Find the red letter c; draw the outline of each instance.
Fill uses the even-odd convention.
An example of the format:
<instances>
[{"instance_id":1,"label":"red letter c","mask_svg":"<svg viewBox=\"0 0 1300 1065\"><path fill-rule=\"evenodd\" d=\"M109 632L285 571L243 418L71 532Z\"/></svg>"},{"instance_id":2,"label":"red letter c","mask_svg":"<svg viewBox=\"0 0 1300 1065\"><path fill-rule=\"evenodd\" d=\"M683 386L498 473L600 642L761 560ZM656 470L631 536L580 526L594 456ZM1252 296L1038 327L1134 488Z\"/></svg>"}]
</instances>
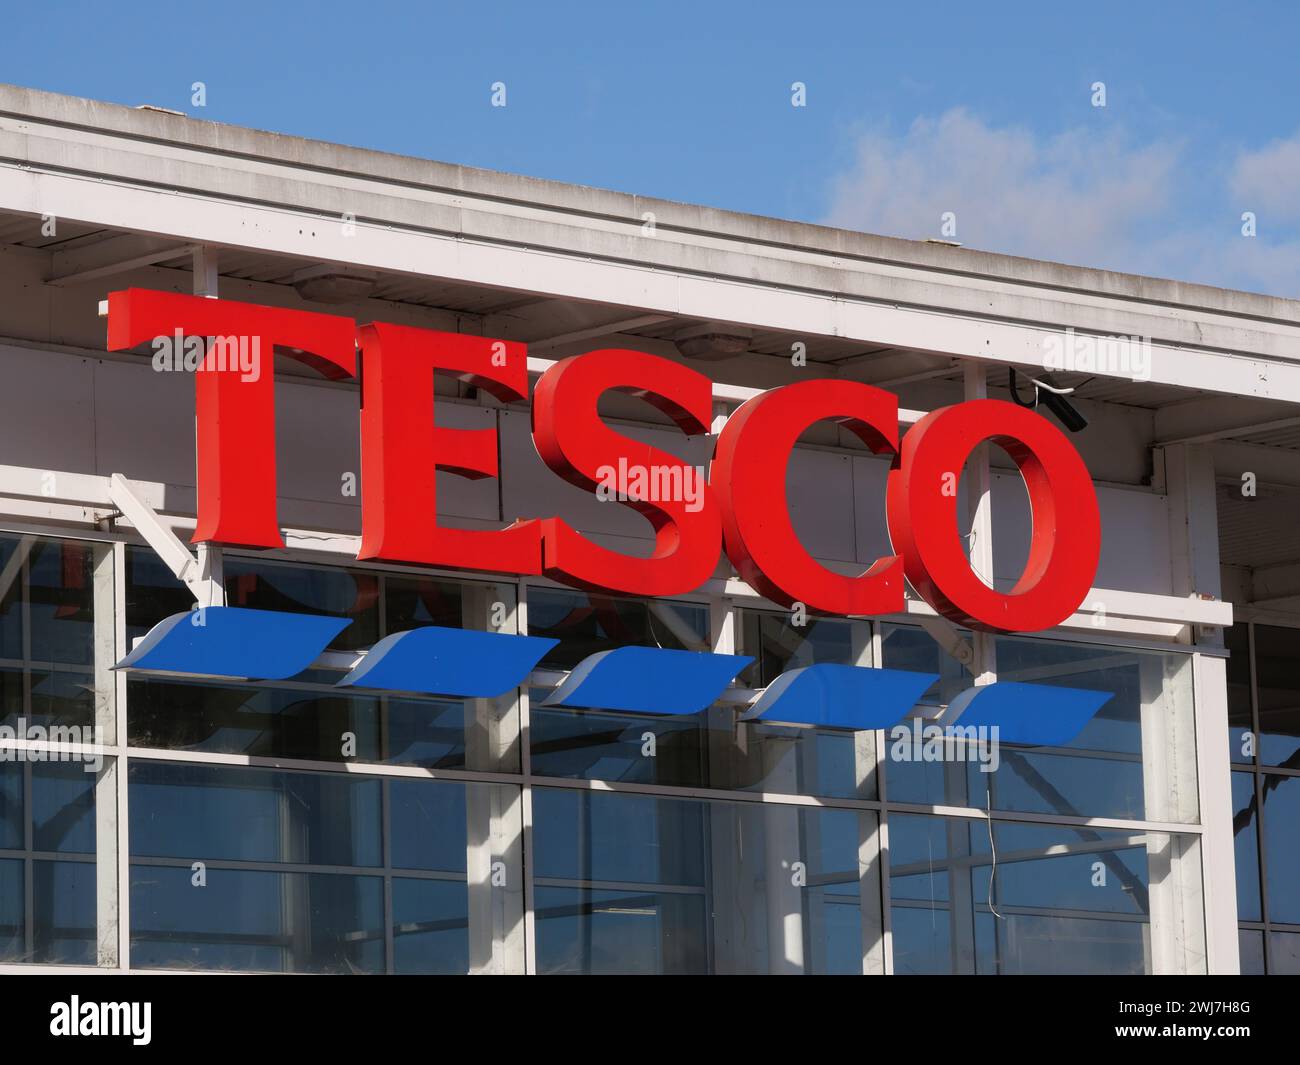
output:
<instances>
[{"instance_id":1,"label":"red letter c","mask_svg":"<svg viewBox=\"0 0 1300 1065\"><path fill-rule=\"evenodd\" d=\"M874 615L900 612L904 606L902 567L897 556L884 557L855 578L835 573L818 563L800 544L789 513L786 491L787 470L792 451L800 435L819 420L837 420L876 453L896 453L898 410L896 396L866 384L837 380L816 380L781 386L745 402L728 420L719 438L710 479L721 505L725 551L742 578L764 596L787 607L797 601L818 612L842 615Z\"/></svg>"}]
</instances>

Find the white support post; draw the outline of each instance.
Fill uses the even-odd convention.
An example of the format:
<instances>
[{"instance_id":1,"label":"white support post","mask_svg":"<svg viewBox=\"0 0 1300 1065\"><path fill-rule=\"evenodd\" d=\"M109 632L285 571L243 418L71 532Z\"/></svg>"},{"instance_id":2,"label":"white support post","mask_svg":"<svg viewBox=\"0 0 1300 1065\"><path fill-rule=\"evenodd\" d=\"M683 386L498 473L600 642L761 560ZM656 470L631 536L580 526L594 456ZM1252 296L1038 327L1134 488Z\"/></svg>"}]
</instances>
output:
<instances>
[{"instance_id":1,"label":"white support post","mask_svg":"<svg viewBox=\"0 0 1300 1065\"><path fill-rule=\"evenodd\" d=\"M1239 973L1239 957L1230 761L1228 743L1226 663L1219 655L1193 654L1196 754L1202 829L1200 858L1203 866L1207 966L1210 973ZM1215 476L1212 456L1205 445L1178 444L1162 449L1170 515L1172 572L1175 593L1198 599L1221 597ZM1193 626L1189 638L1197 645L1218 648L1223 644L1222 632L1215 627Z\"/></svg>"},{"instance_id":2,"label":"white support post","mask_svg":"<svg viewBox=\"0 0 1300 1065\"><path fill-rule=\"evenodd\" d=\"M96 965L115 969L127 961L120 955L119 894L118 870L119 856L118 788L125 788L125 777L117 757L103 757L95 780L96 866ZM93 602L92 625L96 741L96 747L124 746L126 741L117 731L117 678L111 670L117 660L115 575L116 559L113 544L94 544L93 553Z\"/></svg>"},{"instance_id":3,"label":"white support post","mask_svg":"<svg viewBox=\"0 0 1300 1065\"><path fill-rule=\"evenodd\" d=\"M223 550L220 544L204 542L199 544L197 550L203 594L198 600L201 606L225 606L225 596ZM214 299L219 297L218 253L216 248L204 245L196 245L192 250L193 290L195 295Z\"/></svg>"},{"instance_id":4,"label":"white support post","mask_svg":"<svg viewBox=\"0 0 1300 1065\"><path fill-rule=\"evenodd\" d=\"M522 796L516 787L501 784L465 783L467 845L466 857L469 933L469 970L471 974L521 974L525 971ZM518 689L494 698L467 699L466 765L467 769L494 772L518 761L521 739ZM518 633L520 626L518 601L512 584L466 585L462 605L462 624L470 630Z\"/></svg>"},{"instance_id":5,"label":"white support post","mask_svg":"<svg viewBox=\"0 0 1300 1065\"><path fill-rule=\"evenodd\" d=\"M885 974L884 921L882 915L882 852L884 848L879 811L861 810L858 814L859 911L861 925L863 975ZM880 780L878 743L884 744L884 731L862 731L853 733L856 787L855 794L858 798L868 799L876 797ZM853 664L862 667L878 666L875 627L868 621L860 619L851 622Z\"/></svg>"}]
</instances>

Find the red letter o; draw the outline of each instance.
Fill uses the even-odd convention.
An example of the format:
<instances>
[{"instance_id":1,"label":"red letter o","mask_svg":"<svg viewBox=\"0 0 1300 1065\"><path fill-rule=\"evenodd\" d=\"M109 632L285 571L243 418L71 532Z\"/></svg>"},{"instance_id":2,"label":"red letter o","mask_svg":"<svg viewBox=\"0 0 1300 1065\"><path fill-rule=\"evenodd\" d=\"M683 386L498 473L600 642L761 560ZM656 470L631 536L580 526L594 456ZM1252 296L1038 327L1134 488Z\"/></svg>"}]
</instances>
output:
<instances>
[{"instance_id":1,"label":"red letter o","mask_svg":"<svg viewBox=\"0 0 1300 1065\"><path fill-rule=\"evenodd\" d=\"M1084 462L1062 432L1041 416L1002 400L976 400L933 411L905 433L899 457L889 475L887 495L889 529L894 549L902 552L907 580L939 613L959 624L994 632L1042 631L1067 619L1085 599L1095 574L1100 550L1100 521L1095 492ZM1032 534L1025 570L1008 595L997 592L972 571L962 545L955 490L945 492L945 482L953 487L974 447L988 439L1002 447L1015 462L1025 482L1031 506Z\"/></svg>"}]
</instances>

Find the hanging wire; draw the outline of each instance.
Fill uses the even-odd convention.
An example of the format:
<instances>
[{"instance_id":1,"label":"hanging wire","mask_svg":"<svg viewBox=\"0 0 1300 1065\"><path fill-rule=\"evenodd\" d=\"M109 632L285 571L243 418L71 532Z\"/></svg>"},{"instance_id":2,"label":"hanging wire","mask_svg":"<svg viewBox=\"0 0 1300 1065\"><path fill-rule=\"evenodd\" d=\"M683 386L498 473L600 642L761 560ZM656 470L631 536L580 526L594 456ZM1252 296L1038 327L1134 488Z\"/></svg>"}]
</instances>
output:
<instances>
[{"instance_id":1,"label":"hanging wire","mask_svg":"<svg viewBox=\"0 0 1300 1065\"><path fill-rule=\"evenodd\" d=\"M997 864L997 857L993 826L991 815L991 787L987 790L988 800L988 816L987 821L989 840L992 856L992 861L990 871L988 891L988 902L990 910L997 919L1006 920L1005 916L998 911L994 902L994 893Z\"/></svg>"}]
</instances>

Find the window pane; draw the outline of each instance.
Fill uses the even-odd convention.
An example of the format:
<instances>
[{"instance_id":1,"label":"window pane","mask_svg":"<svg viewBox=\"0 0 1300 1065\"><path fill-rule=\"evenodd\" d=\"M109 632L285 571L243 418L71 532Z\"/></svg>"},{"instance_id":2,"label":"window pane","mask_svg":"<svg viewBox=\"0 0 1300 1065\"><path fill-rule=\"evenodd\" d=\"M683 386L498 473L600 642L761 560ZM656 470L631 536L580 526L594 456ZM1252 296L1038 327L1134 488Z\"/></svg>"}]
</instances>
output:
<instances>
[{"instance_id":1,"label":"window pane","mask_svg":"<svg viewBox=\"0 0 1300 1065\"><path fill-rule=\"evenodd\" d=\"M48 670L33 668L27 673L30 685L31 712L26 715L29 725L48 728L61 726L88 729L95 724L94 674L63 670ZM77 742L88 742L90 737L83 735L76 737Z\"/></svg>"},{"instance_id":2,"label":"window pane","mask_svg":"<svg viewBox=\"0 0 1300 1065\"><path fill-rule=\"evenodd\" d=\"M228 556L225 565L225 582L228 606L349 618L352 622L332 641L331 648L356 649L371 646L379 637L379 601L380 575L372 571L273 563Z\"/></svg>"},{"instance_id":3,"label":"window pane","mask_svg":"<svg viewBox=\"0 0 1300 1065\"><path fill-rule=\"evenodd\" d=\"M1249 625L1238 624L1225 629L1225 644L1230 654L1226 664L1230 760L1235 763L1252 763L1255 759L1248 739L1252 730L1251 679L1249 648Z\"/></svg>"},{"instance_id":4,"label":"window pane","mask_svg":"<svg viewBox=\"0 0 1300 1065\"><path fill-rule=\"evenodd\" d=\"M24 890L24 861L16 859L0 859L0 962L18 962L24 960L25 949Z\"/></svg>"},{"instance_id":5,"label":"window pane","mask_svg":"<svg viewBox=\"0 0 1300 1065\"><path fill-rule=\"evenodd\" d=\"M1237 883L1237 904L1239 920L1257 921L1262 920L1261 908L1256 799L1253 773L1239 772L1231 773L1234 810L1233 821Z\"/></svg>"},{"instance_id":6,"label":"window pane","mask_svg":"<svg viewBox=\"0 0 1300 1065\"><path fill-rule=\"evenodd\" d=\"M398 868L462 872L466 871L467 825L466 790L491 791L491 785L395 780L390 782L391 806L392 865Z\"/></svg>"},{"instance_id":7,"label":"window pane","mask_svg":"<svg viewBox=\"0 0 1300 1065\"><path fill-rule=\"evenodd\" d=\"M529 715L533 773L543 776L849 798L875 798L875 734L741 721L734 706L715 706L698 715L674 716L569 709L539 705L549 692L536 689Z\"/></svg>"},{"instance_id":8,"label":"window pane","mask_svg":"<svg viewBox=\"0 0 1300 1065\"><path fill-rule=\"evenodd\" d=\"M1269 932L1269 953L1268 970L1271 975L1300 975L1300 933L1284 932Z\"/></svg>"},{"instance_id":9,"label":"window pane","mask_svg":"<svg viewBox=\"0 0 1300 1065\"><path fill-rule=\"evenodd\" d=\"M954 748L957 761L934 760L924 753L918 760L909 728L887 731L886 768L889 798L893 801L974 806L1024 812L1193 822L1197 816L1190 657L1182 655L1017 638L997 639L997 680L1105 691L1113 696L1067 746L1055 748L1000 744L994 749ZM901 645L903 654L895 656L896 630L887 628L884 665L889 668L922 668L917 636ZM1165 745L1160 757L1148 752L1165 773L1163 781L1145 781L1143 765L1144 717L1148 741ZM944 705L970 685L970 678L949 675L940 680L936 698Z\"/></svg>"},{"instance_id":10,"label":"window pane","mask_svg":"<svg viewBox=\"0 0 1300 1065\"><path fill-rule=\"evenodd\" d=\"M616 891L585 888L538 887L535 893L538 963L539 973L614 974L701 974L709 972L707 953L708 927L704 895L646 891Z\"/></svg>"},{"instance_id":11,"label":"window pane","mask_svg":"<svg viewBox=\"0 0 1300 1065\"><path fill-rule=\"evenodd\" d=\"M346 776L134 760L131 764L129 802L132 857L165 857L208 861L231 860L350 866L381 865L380 781Z\"/></svg>"},{"instance_id":12,"label":"window pane","mask_svg":"<svg viewBox=\"0 0 1300 1065\"><path fill-rule=\"evenodd\" d=\"M23 774L23 764L17 761L0 761L0 849L22 849L24 845Z\"/></svg>"},{"instance_id":13,"label":"window pane","mask_svg":"<svg viewBox=\"0 0 1300 1065\"><path fill-rule=\"evenodd\" d=\"M28 573L30 604L30 657L33 661L84 664L93 663L94 550L87 542L37 540L31 547L28 556Z\"/></svg>"},{"instance_id":14,"label":"window pane","mask_svg":"<svg viewBox=\"0 0 1300 1065\"><path fill-rule=\"evenodd\" d=\"M33 866L34 940L34 962L91 965L96 963L96 867L92 862L34 861Z\"/></svg>"},{"instance_id":15,"label":"window pane","mask_svg":"<svg viewBox=\"0 0 1300 1065\"><path fill-rule=\"evenodd\" d=\"M32 765L33 846L36 851L94 854L95 850L95 818L94 809L96 776L80 764L47 764Z\"/></svg>"},{"instance_id":16,"label":"window pane","mask_svg":"<svg viewBox=\"0 0 1300 1065\"><path fill-rule=\"evenodd\" d=\"M1240 970L1242 975L1265 975L1264 948L1264 932L1255 930L1239 929L1239 940Z\"/></svg>"},{"instance_id":17,"label":"window pane","mask_svg":"<svg viewBox=\"0 0 1300 1065\"><path fill-rule=\"evenodd\" d=\"M528 630L530 634L555 638L561 641L539 664L539 668L569 670L586 657L597 652L630 645L706 651L710 650L707 607L699 604L623 599L602 595L534 587L528 589Z\"/></svg>"},{"instance_id":18,"label":"window pane","mask_svg":"<svg viewBox=\"0 0 1300 1065\"><path fill-rule=\"evenodd\" d=\"M1300 769L1300 629L1255 625L1255 661L1258 691L1260 736L1259 745L1259 759L1263 765Z\"/></svg>"},{"instance_id":19,"label":"window pane","mask_svg":"<svg viewBox=\"0 0 1300 1065\"><path fill-rule=\"evenodd\" d=\"M95 797L97 775L78 763L38 762L0 763L0 846L11 854L0 862L0 961L93 965L97 964L97 903ZM87 855L91 860L48 860L35 854ZM30 787L30 825L25 823L22 796L25 787ZM30 831L31 849L26 850L26 832ZM30 896L24 882L30 874ZM26 863L18 856L27 853Z\"/></svg>"},{"instance_id":20,"label":"window pane","mask_svg":"<svg viewBox=\"0 0 1300 1065\"><path fill-rule=\"evenodd\" d=\"M519 770L517 744L472 743L475 730L513 736L516 732L517 702L513 692L499 699L460 700L356 694L322 684L313 687L301 680L288 687L137 677L128 681L129 733L133 746L339 762L355 761L506 772Z\"/></svg>"},{"instance_id":21,"label":"window pane","mask_svg":"<svg viewBox=\"0 0 1300 1065\"><path fill-rule=\"evenodd\" d=\"M741 683L750 688L768 687L782 672L819 663L852 665L857 663L854 645L854 622L810 617L806 625L800 627L791 624L789 615L740 609L738 613L738 653L754 656L755 660L740 676ZM859 641L865 642L869 636L865 623L859 623Z\"/></svg>"},{"instance_id":22,"label":"window pane","mask_svg":"<svg viewBox=\"0 0 1300 1065\"><path fill-rule=\"evenodd\" d=\"M431 625L454 628L464 627L461 585L424 576L405 576L385 574L385 635Z\"/></svg>"},{"instance_id":23,"label":"window pane","mask_svg":"<svg viewBox=\"0 0 1300 1065\"><path fill-rule=\"evenodd\" d=\"M998 863L994 866L987 822L894 813L889 822L895 965L897 972L1021 974L1076 973L1143 973L1149 969L1153 881L1160 891L1184 890L1196 896L1188 911L1199 915L1199 866L1192 837L997 821L993 828ZM1171 949L1203 957L1203 930L1199 925L1179 931Z\"/></svg>"},{"instance_id":24,"label":"window pane","mask_svg":"<svg viewBox=\"0 0 1300 1065\"><path fill-rule=\"evenodd\" d=\"M1300 924L1300 777L1264 775L1262 785L1264 807L1262 821L1264 855L1267 878L1268 920L1275 923Z\"/></svg>"},{"instance_id":25,"label":"window pane","mask_svg":"<svg viewBox=\"0 0 1300 1065\"><path fill-rule=\"evenodd\" d=\"M538 967L544 972L862 972L865 939L878 944L876 903L863 895L859 849L877 830L874 812L652 797L615 793L539 788L534 791Z\"/></svg>"},{"instance_id":26,"label":"window pane","mask_svg":"<svg viewBox=\"0 0 1300 1065\"><path fill-rule=\"evenodd\" d=\"M346 751L361 760L379 761L379 699L353 696L343 691L321 691L232 683L183 681L149 677L134 677L128 682L129 734L132 746L336 761L347 760Z\"/></svg>"},{"instance_id":27,"label":"window pane","mask_svg":"<svg viewBox=\"0 0 1300 1065\"><path fill-rule=\"evenodd\" d=\"M351 622L330 645L337 649L358 649L372 645L379 637L379 601L380 575L373 571L272 562L227 554L224 565L227 602L229 606L349 618ZM190 610L195 599L149 549L132 547L127 550L127 616L128 640L144 634L149 628L169 615Z\"/></svg>"},{"instance_id":28,"label":"window pane","mask_svg":"<svg viewBox=\"0 0 1300 1065\"><path fill-rule=\"evenodd\" d=\"M95 620L96 582L103 584L98 594L111 595L111 545L86 542L0 534L0 661L0 723L7 728L34 727L75 726L79 729L95 726ZM93 742L90 735L76 735L75 742ZM97 665L106 670L112 663L105 660ZM111 628L111 614L103 622Z\"/></svg>"},{"instance_id":29,"label":"window pane","mask_svg":"<svg viewBox=\"0 0 1300 1065\"><path fill-rule=\"evenodd\" d=\"M396 877L392 882L395 972L457 975L469 972L469 933L468 892L464 882Z\"/></svg>"},{"instance_id":30,"label":"window pane","mask_svg":"<svg viewBox=\"0 0 1300 1065\"><path fill-rule=\"evenodd\" d=\"M383 879L377 876L239 870L208 867L204 886L195 886L190 868L133 865L131 891L131 965L150 967L327 973L382 972L384 967Z\"/></svg>"}]
</instances>

